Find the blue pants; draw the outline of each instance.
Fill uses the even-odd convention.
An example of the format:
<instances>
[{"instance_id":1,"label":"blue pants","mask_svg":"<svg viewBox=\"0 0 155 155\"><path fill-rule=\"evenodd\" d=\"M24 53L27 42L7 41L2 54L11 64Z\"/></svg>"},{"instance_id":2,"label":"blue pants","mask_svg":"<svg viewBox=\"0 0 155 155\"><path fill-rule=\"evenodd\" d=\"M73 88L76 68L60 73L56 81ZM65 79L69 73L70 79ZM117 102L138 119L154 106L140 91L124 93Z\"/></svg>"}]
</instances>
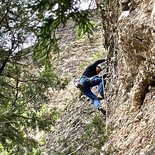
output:
<instances>
[{"instance_id":1,"label":"blue pants","mask_svg":"<svg viewBox=\"0 0 155 155\"><path fill-rule=\"evenodd\" d=\"M97 97L91 90L92 87L97 86L98 86L98 92L99 94L103 94L103 89L102 78L97 76L95 76L91 78L85 77L87 76L83 76L80 78L80 82L82 85L83 89L82 91L84 94L85 95L91 99L93 104L96 109L100 106L101 103L100 102Z\"/></svg>"}]
</instances>

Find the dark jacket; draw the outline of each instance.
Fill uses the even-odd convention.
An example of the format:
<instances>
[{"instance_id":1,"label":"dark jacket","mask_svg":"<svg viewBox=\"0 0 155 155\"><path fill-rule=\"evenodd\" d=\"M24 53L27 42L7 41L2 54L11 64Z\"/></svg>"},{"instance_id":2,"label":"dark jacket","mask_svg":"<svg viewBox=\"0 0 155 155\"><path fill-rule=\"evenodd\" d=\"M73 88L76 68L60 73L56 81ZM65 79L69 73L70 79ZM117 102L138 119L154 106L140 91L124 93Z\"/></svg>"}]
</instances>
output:
<instances>
[{"instance_id":1,"label":"dark jacket","mask_svg":"<svg viewBox=\"0 0 155 155\"><path fill-rule=\"evenodd\" d=\"M87 67L82 75L83 76L89 77L93 77L93 76L97 75L96 70L97 65L98 65L104 62L105 60L106 59L102 59L97 61L96 61L92 64L91 64Z\"/></svg>"}]
</instances>

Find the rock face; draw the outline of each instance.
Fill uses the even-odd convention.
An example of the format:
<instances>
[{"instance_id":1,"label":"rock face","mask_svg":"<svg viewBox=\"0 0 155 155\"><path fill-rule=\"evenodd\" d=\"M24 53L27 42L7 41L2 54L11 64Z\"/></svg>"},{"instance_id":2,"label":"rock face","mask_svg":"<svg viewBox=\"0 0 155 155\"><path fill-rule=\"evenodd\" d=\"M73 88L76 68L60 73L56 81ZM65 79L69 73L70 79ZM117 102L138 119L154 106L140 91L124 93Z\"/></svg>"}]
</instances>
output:
<instances>
[{"instance_id":1,"label":"rock face","mask_svg":"<svg viewBox=\"0 0 155 155\"><path fill-rule=\"evenodd\" d=\"M107 149L112 147L117 150L117 155L134 155L149 154L150 150L154 144L155 136L155 45L155 36L154 38L155 30L154 14L155 6L155 2L152 0L144 0L142 1L135 1L133 10L129 11L127 16L122 16L119 20L117 24L118 34L118 44L117 65L116 69L112 72L112 76L109 83L109 91L110 109L111 113L110 117L110 121L114 126L114 130L110 137L109 146L103 148L103 152Z\"/></svg>"}]
</instances>

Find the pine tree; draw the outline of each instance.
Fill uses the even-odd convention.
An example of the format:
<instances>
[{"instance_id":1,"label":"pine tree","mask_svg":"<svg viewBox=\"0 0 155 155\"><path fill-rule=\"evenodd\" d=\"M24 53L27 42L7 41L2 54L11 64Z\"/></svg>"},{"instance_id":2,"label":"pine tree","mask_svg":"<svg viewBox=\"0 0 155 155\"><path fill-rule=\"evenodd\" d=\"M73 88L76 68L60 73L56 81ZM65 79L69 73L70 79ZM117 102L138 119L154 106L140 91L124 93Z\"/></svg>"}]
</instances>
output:
<instances>
[{"instance_id":1,"label":"pine tree","mask_svg":"<svg viewBox=\"0 0 155 155\"><path fill-rule=\"evenodd\" d=\"M64 87L66 82L57 76L51 64L51 52L59 51L58 44L55 32L61 26L65 26L67 20L71 18L83 31L83 33L91 34L93 28L89 20L89 16L91 16L90 11L88 10L83 11L79 9L79 1L69 0L12 0L2 0L0 3L0 15L1 13L0 22L0 90L1 88L0 97L0 152L4 152L10 154L31 154L35 152L38 145L31 135L32 131L36 129L45 130L49 130L54 123L58 115L57 111L54 109L47 109L46 105L48 101L47 91L49 87L55 89Z\"/></svg>"}]
</instances>

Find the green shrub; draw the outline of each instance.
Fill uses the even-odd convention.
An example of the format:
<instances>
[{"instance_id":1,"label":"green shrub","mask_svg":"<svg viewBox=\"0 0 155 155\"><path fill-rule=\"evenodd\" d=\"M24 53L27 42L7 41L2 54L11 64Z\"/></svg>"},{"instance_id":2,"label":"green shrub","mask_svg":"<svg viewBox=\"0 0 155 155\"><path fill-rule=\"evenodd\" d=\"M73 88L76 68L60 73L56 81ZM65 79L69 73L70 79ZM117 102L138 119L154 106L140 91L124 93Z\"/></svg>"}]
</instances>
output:
<instances>
[{"instance_id":1,"label":"green shrub","mask_svg":"<svg viewBox=\"0 0 155 155\"><path fill-rule=\"evenodd\" d=\"M108 139L109 130L107 135L106 130L106 125L104 120L102 116L98 115L96 115L92 120L92 122L86 125L88 126L85 127L85 131L82 136L83 141L94 148L96 148L96 150L98 150L102 147L100 146L103 146Z\"/></svg>"}]
</instances>

